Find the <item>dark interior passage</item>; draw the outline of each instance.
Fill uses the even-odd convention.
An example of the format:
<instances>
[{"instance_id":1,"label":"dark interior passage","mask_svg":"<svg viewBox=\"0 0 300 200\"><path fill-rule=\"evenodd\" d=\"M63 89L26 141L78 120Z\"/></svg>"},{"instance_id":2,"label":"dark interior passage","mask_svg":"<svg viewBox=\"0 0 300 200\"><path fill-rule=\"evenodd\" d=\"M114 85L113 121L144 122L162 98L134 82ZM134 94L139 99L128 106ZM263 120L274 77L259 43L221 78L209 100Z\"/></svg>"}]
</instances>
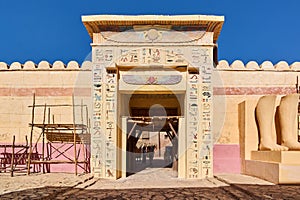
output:
<instances>
[{"instance_id":1,"label":"dark interior passage","mask_svg":"<svg viewBox=\"0 0 300 200\"><path fill-rule=\"evenodd\" d=\"M174 170L177 170L177 162L178 140L178 117L130 117L127 121L127 175L131 175L148 167L160 168L165 167L173 167ZM167 145L165 145L165 141L169 141Z\"/></svg>"},{"instance_id":2,"label":"dark interior passage","mask_svg":"<svg viewBox=\"0 0 300 200\"><path fill-rule=\"evenodd\" d=\"M184 113L183 107L184 101L184 94L171 94L134 94L128 95L126 94L122 95L122 104L124 107L121 112L123 115L128 116L127 121L127 147L126 145L127 152L126 157L127 163L126 165L127 175L135 173L149 167L161 168L164 167L173 167L173 169L177 170L178 135L178 117Z\"/></svg>"}]
</instances>

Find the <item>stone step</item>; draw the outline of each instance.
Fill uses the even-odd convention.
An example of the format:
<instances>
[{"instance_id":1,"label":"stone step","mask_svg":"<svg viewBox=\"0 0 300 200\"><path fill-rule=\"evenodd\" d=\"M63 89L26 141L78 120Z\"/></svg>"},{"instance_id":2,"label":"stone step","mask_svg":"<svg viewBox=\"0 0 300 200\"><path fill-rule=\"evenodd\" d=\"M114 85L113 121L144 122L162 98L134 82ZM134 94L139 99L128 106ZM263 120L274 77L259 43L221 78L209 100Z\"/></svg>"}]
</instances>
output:
<instances>
[{"instance_id":1,"label":"stone step","mask_svg":"<svg viewBox=\"0 0 300 200\"><path fill-rule=\"evenodd\" d=\"M300 168L300 164L289 164L276 162L272 162L255 160L245 160L245 170L244 174L257 177L266 180L275 184L299 184L300 182L300 172L299 174Z\"/></svg>"},{"instance_id":2,"label":"stone step","mask_svg":"<svg viewBox=\"0 0 300 200\"><path fill-rule=\"evenodd\" d=\"M299 164L300 166L300 158L299 160L300 155L300 151L252 151L251 154L251 160L261 161L268 162L272 162L286 164Z\"/></svg>"}]
</instances>

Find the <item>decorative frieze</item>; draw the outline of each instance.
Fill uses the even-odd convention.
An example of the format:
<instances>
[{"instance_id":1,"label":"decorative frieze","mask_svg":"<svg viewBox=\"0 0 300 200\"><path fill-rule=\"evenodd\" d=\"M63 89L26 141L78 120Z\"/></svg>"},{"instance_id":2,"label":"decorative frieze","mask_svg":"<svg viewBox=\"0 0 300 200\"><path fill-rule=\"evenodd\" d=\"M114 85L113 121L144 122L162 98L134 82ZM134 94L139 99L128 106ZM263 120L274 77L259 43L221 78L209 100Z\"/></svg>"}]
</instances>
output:
<instances>
[{"instance_id":1,"label":"decorative frieze","mask_svg":"<svg viewBox=\"0 0 300 200\"><path fill-rule=\"evenodd\" d=\"M128 84L137 85L172 85L177 84L182 81L182 76L180 75L123 75L122 77L124 82Z\"/></svg>"},{"instance_id":2,"label":"decorative frieze","mask_svg":"<svg viewBox=\"0 0 300 200\"><path fill-rule=\"evenodd\" d=\"M161 47L157 47L153 48L141 48L129 50L122 49L120 55L120 57L117 62L117 65L122 66L150 66L157 65L161 66L165 65L167 66L174 65L183 66L187 66L188 64L184 58L183 54L177 52L173 50L160 48Z\"/></svg>"}]
</instances>

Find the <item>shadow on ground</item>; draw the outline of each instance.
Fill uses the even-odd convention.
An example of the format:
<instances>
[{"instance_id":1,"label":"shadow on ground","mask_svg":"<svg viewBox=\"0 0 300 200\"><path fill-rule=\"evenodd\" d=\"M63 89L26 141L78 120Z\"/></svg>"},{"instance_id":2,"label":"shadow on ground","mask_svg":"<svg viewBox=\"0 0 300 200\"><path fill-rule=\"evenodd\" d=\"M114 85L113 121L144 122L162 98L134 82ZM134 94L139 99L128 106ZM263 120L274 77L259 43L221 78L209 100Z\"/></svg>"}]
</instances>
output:
<instances>
[{"instance_id":1,"label":"shadow on ground","mask_svg":"<svg viewBox=\"0 0 300 200\"><path fill-rule=\"evenodd\" d=\"M37 188L13 192L1 195L0 199L73 199L144 199L215 199L286 199L284 200L293 199L300 199L300 185L274 185L270 186L254 185L230 185L232 186L209 188L177 188L155 189L133 189L111 190L100 190L78 189L67 187L51 187Z\"/></svg>"},{"instance_id":2,"label":"shadow on ground","mask_svg":"<svg viewBox=\"0 0 300 200\"><path fill-rule=\"evenodd\" d=\"M149 159L146 160L144 164L141 159L139 162L134 162L134 168L133 166L131 170L126 169L128 170L127 175L128 176L130 176L137 173L142 171L146 169L147 168L157 169L166 168L172 168L172 163L170 162L166 162L164 159L160 158L156 158L152 161L151 165Z\"/></svg>"}]
</instances>

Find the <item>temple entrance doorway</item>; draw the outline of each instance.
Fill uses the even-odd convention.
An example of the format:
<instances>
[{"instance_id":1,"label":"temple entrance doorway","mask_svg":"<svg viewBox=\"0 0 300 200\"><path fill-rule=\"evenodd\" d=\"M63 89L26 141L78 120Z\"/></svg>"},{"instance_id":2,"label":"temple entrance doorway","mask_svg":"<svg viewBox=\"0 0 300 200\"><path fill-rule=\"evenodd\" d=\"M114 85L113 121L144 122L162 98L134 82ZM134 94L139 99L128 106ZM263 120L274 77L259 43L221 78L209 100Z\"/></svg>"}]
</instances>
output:
<instances>
[{"instance_id":1,"label":"temple entrance doorway","mask_svg":"<svg viewBox=\"0 0 300 200\"><path fill-rule=\"evenodd\" d=\"M179 134L184 134L179 132L183 119L185 94L179 94L168 93L160 94L123 94L121 98L123 107L129 106L120 112L126 115L122 115L122 128L126 133L126 138L124 133L122 141L123 142L122 149L125 150L125 144L126 146L126 152L122 155L127 157L122 159L123 164L123 173L122 177L126 176L126 177L149 168L157 169L162 168L171 168L176 175L178 168L178 139ZM125 176L124 170L127 172Z\"/></svg>"}]
</instances>

